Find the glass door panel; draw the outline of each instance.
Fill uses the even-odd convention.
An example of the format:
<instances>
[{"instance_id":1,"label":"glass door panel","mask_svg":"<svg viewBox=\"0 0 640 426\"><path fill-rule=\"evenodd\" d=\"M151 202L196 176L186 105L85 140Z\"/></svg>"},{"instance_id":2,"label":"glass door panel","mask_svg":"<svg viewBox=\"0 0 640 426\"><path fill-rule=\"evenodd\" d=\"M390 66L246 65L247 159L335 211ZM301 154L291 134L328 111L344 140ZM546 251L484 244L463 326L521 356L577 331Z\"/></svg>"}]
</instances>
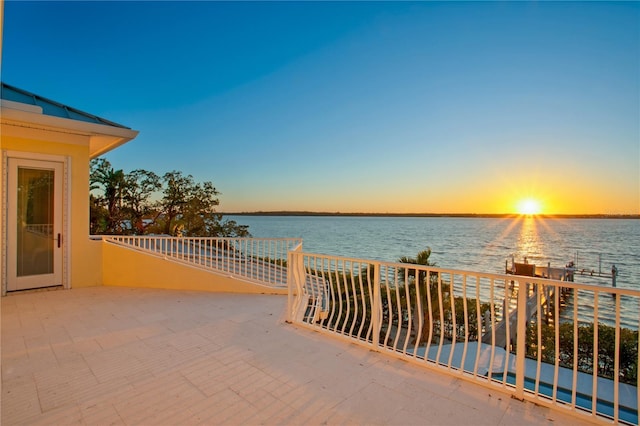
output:
<instances>
[{"instance_id":1,"label":"glass door panel","mask_svg":"<svg viewBox=\"0 0 640 426\"><path fill-rule=\"evenodd\" d=\"M33 169L18 167L17 197L17 248L16 265L18 277L53 273L54 244L53 237L54 213L54 170Z\"/></svg>"},{"instance_id":2,"label":"glass door panel","mask_svg":"<svg viewBox=\"0 0 640 426\"><path fill-rule=\"evenodd\" d=\"M9 158L8 201L7 291L58 285L62 284L62 163Z\"/></svg>"}]
</instances>

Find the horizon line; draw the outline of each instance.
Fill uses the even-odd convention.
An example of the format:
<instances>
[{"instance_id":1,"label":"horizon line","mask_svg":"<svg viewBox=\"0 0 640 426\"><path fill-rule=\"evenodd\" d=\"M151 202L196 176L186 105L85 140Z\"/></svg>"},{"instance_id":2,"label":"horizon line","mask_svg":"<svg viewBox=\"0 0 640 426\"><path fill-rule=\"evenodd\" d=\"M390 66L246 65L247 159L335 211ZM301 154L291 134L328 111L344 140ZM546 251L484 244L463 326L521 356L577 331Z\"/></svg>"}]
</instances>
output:
<instances>
[{"instance_id":1,"label":"horizon line","mask_svg":"<svg viewBox=\"0 0 640 426\"><path fill-rule=\"evenodd\" d=\"M283 211L255 211L233 212L218 212L222 215L253 216L344 216L375 217L450 217L471 218L475 217L482 218L512 218L525 216L530 217L553 218L583 218L587 219L591 218L632 219L640 219L640 214L632 213L608 214L609 213L589 214L551 214L547 213L535 214L503 213L399 213L387 212L383 213L365 212L338 212L306 211L293 211L285 210Z\"/></svg>"}]
</instances>

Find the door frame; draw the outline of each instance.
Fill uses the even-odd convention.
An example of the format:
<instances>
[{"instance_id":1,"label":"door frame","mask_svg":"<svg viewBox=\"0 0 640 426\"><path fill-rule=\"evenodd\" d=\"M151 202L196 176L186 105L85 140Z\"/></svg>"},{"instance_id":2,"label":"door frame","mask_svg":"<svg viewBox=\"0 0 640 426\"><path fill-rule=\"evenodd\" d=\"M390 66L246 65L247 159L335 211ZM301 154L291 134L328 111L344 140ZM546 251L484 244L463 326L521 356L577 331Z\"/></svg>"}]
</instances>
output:
<instances>
[{"instance_id":1,"label":"door frame","mask_svg":"<svg viewBox=\"0 0 640 426\"><path fill-rule=\"evenodd\" d=\"M62 246L62 284L65 289L70 288L69 275L71 242L72 242L70 231L70 199L69 188L70 158L65 156L44 154L18 151L2 151L2 238L1 242L2 246L2 265L1 288L2 296L6 295L8 283L8 252L9 248L7 231L9 226L8 221L8 204L9 190L8 186L9 166L9 159L30 160L60 163L62 164L62 234L64 238Z\"/></svg>"}]
</instances>

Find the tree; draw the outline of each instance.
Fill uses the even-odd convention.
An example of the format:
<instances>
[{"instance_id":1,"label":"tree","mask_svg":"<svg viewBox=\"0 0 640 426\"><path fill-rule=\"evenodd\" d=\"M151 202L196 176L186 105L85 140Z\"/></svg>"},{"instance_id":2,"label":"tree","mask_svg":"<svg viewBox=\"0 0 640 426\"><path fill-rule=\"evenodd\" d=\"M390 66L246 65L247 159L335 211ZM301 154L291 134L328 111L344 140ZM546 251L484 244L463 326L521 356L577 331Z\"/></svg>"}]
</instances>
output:
<instances>
[{"instance_id":1,"label":"tree","mask_svg":"<svg viewBox=\"0 0 640 426\"><path fill-rule=\"evenodd\" d=\"M135 234L141 235L145 233L147 227L155 222L159 213L150 199L153 193L160 190L162 186L159 177L155 173L139 169L133 171L125 176L126 183L124 193L125 212L131 225L131 231ZM145 224L144 218L152 219Z\"/></svg>"},{"instance_id":2,"label":"tree","mask_svg":"<svg viewBox=\"0 0 640 426\"><path fill-rule=\"evenodd\" d=\"M103 208L98 201L97 197L90 193L90 234L93 235L105 233L104 231L106 228L106 209Z\"/></svg>"},{"instance_id":3,"label":"tree","mask_svg":"<svg viewBox=\"0 0 640 426\"><path fill-rule=\"evenodd\" d=\"M121 170L115 170L107 160L100 158L91 161L90 165L91 169L90 174L90 190L101 189L103 194L94 197L95 204L103 208L102 216L103 222L100 226L96 220L96 231L107 234L115 234L122 233L123 214L122 205L123 194L126 183L124 172Z\"/></svg>"},{"instance_id":4,"label":"tree","mask_svg":"<svg viewBox=\"0 0 640 426\"><path fill-rule=\"evenodd\" d=\"M414 268L407 268L406 274L410 281L404 285L410 285L412 280L418 284L416 288L412 293L411 304L414 308L412 311L412 320L414 327L413 331L416 339L420 342L425 342L429 337L429 332L431 325L429 319L430 305L431 311L435 313L439 302L437 285L438 283L438 277L437 273L431 273L427 281L427 271L418 271ZM402 263L426 266L437 266L430 261L431 250L428 246L427 249L419 252L415 258L403 256L398 261ZM418 307L416 289L421 299L422 312L418 312ZM420 315L424 319L422 329L420 331ZM427 294L430 294L430 300L427 300ZM429 291L427 291L427 285L429 285Z\"/></svg>"},{"instance_id":5,"label":"tree","mask_svg":"<svg viewBox=\"0 0 640 426\"><path fill-rule=\"evenodd\" d=\"M184 176L180 171L167 172L161 177L152 172L139 169L126 174L121 170L115 170L106 159L99 159L91 161L90 191L98 191L98 195L90 194L91 214L91 232L110 234L137 234L160 233L167 235L214 237L250 237L247 226L239 225L234 221L223 221L222 216L214 209L219 205L218 192L212 182L196 182L191 175Z\"/></svg>"},{"instance_id":6,"label":"tree","mask_svg":"<svg viewBox=\"0 0 640 426\"><path fill-rule=\"evenodd\" d=\"M189 206L190 203L196 206L200 203L194 199L197 189L196 184L191 175L183 176L182 172L172 171L165 174L162 179L163 183L163 196L158 205L162 213L162 232L167 235L177 235L182 234L184 227L184 222L188 222L190 218L187 213L191 213ZM213 187L212 199L207 201L215 206L219 204L218 199L214 197L218 194ZM183 223L178 223L179 218L183 218Z\"/></svg>"}]
</instances>

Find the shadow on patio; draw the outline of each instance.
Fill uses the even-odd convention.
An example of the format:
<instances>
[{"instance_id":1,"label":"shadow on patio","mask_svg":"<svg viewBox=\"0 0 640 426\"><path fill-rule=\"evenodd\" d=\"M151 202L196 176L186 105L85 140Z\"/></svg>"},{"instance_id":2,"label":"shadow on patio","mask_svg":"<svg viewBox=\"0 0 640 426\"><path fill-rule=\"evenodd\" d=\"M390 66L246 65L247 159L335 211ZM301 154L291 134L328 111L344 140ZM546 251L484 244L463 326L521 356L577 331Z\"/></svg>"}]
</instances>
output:
<instances>
[{"instance_id":1,"label":"shadow on patio","mask_svg":"<svg viewBox=\"0 0 640 426\"><path fill-rule=\"evenodd\" d=\"M399 360L283 322L287 297L277 296L99 287L95 288L13 294L2 298L2 424L342 424L481 424L494 425L523 424L579 424L580 419L528 403L511 399L504 394L413 366Z\"/></svg>"}]
</instances>

